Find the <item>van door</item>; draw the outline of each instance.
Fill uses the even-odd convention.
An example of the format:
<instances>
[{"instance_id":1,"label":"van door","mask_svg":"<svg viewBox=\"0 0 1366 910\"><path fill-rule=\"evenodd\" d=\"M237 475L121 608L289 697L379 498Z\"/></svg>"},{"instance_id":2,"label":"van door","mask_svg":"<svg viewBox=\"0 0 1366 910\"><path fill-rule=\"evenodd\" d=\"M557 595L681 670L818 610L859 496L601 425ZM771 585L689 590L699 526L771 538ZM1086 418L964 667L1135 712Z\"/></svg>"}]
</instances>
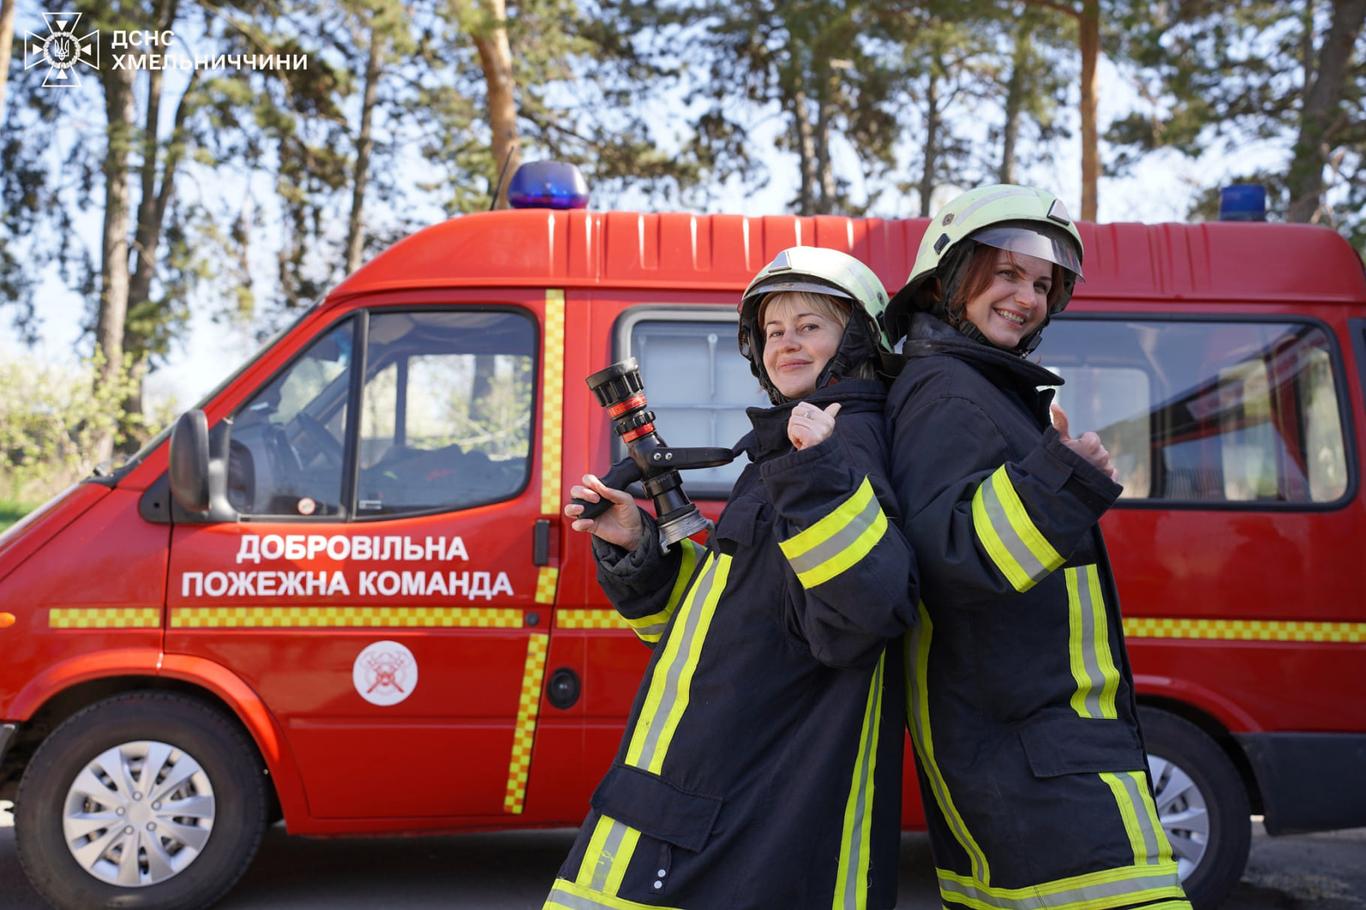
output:
<instances>
[{"instance_id":1,"label":"van door","mask_svg":"<svg viewBox=\"0 0 1366 910\"><path fill-rule=\"evenodd\" d=\"M453 305L422 299L343 314L233 411L228 495L242 520L214 525L177 524L173 532L167 651L201 655L230 667L254 688L281 722L302 774L312 816L323 819L482 817L522 813L548 640L548 602L554 595L554 575L533 560L533 540L542 511L541 466L534 455L546 297L528 292ZM557 445L550 474L558 485ZM558 392L547 405L558 413Z\"/></svg>"}]
</instances>

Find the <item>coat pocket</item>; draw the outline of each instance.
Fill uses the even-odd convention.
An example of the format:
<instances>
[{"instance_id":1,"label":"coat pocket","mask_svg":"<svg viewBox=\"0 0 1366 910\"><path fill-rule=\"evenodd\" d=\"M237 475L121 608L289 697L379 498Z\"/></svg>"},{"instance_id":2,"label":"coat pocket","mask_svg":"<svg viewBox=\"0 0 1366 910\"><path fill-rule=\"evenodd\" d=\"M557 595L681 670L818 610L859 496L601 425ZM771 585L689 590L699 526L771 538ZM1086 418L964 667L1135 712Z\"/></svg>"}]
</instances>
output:
<instances>
[{"instance_id":1,"label":"coat pocket","mask_svg":"<svg viewBox=\"0 0 1366 910\"><path fill-rule=\"evenodd\" d=\"M715 534L718 539L732 542L741 546L749 546L760 536L761 528L771 522L766 503L759 499L751 497L730 502L720 517Z\"/></svg>"},{"instance_id":2,"label":"coat pocket","mask_svg":"<svg viewBox=\"0 0 1366 910\"><path fill-rule=\"evenodd\" d=\"M1144 770L1146 762L1135 728L1124 720L1090 719L1059 712L1035 717L1017 730L1032 773L1038 778L1049 778L1078 773Z\"/></svg>"},{"instance_id":3,"label":"coat pocket","mask_svg":"<svg viewBox=\"0 0 1366 910\"><path fill-rule=\"evenodd\" d=\"M693 852L701 851L710 836L723 802L721 798L692 793L676 786L656 775L625 765L615 764L592 796L591 805L600 813L623 822L647 835Z\"/></svg>"}]
</instances>

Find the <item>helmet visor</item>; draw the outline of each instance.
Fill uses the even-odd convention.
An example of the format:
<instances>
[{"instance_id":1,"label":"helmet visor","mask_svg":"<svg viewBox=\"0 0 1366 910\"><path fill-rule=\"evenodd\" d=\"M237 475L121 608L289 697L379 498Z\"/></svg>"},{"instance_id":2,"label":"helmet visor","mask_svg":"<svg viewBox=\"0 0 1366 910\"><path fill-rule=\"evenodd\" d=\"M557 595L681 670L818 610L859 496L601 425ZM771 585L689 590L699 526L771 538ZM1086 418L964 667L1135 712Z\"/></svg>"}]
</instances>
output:
<instances>
[{"instance_id":1,"label":"helmet visor","mask_svg":"<svg viewBox=\"0 0 1366 910\"><path fill-rule=\"evenodd\" d=\"M1013 253L1031 256L1053 263L1072 273L1079 279L1083 277L1079 255L1072 238L1064 232L1053 232L1044 227L1030 224L991 225L972 234L971 239L982 244Z\"/></svg>"}]
</instances>

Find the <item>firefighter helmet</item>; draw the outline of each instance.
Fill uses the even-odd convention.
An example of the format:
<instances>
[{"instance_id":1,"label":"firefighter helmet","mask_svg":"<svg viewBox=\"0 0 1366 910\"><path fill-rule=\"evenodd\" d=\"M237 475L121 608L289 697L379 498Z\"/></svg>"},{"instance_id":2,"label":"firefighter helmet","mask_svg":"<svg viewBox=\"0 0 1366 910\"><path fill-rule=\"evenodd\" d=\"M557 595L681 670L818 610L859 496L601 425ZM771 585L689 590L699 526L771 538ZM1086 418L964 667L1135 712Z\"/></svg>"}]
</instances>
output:
<instances>
[{"instance_id":1,"label":"firefighter helmet","mask_svg":"<svg viewBox=\"0 0 1366 910\"><path fill-rule=\"evenodd\" d=\"M889 299L882 282L868 266L851 255L832 249L796 245L782 251L754 277L742 296L739 306L739 350L750 362L752 371L775 405L786 401L768 377L762 363L764 335L758 323L762 302L771 294L787 292L805 292L825 295L848 302L851 310L838 349L817 379L817 388L826 385L832 376L851 376L860 364L870 361L876 370L881 367L880 353L891 351L891 345L881 327L881 318Z\"/></svg>"},{"instance_id":2,"label":"firefighter helmet","mask_svg":"<svg viewBox=\"0 0 1366 910\"><path fill-rule=\"evenodd\" d=\"M1063 310L1069 302L1076 280L1082 277L1081 263L1083 247L1080 235L1062 202L1049 191L1006 183L977 188L957 196L935 215L922 238L915 263L904 287L891 299L883 319L888 336L897 340L906 334L912 310L934 310L947 306L977 244L1043 259L1062 267L1064 280L1049 306L1049 317ZM930 292L929 279L938 277L940 293L937 298Z\"/></svg>"}]
</instances>

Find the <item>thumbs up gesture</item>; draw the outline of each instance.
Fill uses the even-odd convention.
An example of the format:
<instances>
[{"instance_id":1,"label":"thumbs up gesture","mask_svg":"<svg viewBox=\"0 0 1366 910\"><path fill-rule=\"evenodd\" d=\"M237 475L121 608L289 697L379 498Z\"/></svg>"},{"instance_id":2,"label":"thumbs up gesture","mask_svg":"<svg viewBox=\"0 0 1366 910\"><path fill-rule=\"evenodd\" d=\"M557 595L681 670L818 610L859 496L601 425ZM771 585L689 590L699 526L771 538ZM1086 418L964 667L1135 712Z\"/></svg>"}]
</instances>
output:
<instances>
[{"instance_id":1,"label":"thumbs up gesture","mask_svg":"<svg viewBox=\"0 0 1366 910\"><path fill-rule=\"evenodd\" d=\"M790 415L787 430L789 438L795 448L800 450L817 445L829 437L833 431L836 416L841 407L840 402L833 403L823 410L807 402L799 402L793 409Z\"/></svg>"},{"instance_id":2,"label":"thumbs up gesture","mask_svg":"<svg viewBox=\"0 0 1366 910\"><path fill-rule=\"evenodd\" d=\"M1049 408L1054 428L1059 432L1061 442L1105 474L1111 479L1117 481L1118 473L1112 462L1110 454L1102 444L1099 436L1093 431L1084 432L1081 437L1075 439L1070 436L1068 418L1064 410L1054 402Z\"/></svg>"}]
</instances>

